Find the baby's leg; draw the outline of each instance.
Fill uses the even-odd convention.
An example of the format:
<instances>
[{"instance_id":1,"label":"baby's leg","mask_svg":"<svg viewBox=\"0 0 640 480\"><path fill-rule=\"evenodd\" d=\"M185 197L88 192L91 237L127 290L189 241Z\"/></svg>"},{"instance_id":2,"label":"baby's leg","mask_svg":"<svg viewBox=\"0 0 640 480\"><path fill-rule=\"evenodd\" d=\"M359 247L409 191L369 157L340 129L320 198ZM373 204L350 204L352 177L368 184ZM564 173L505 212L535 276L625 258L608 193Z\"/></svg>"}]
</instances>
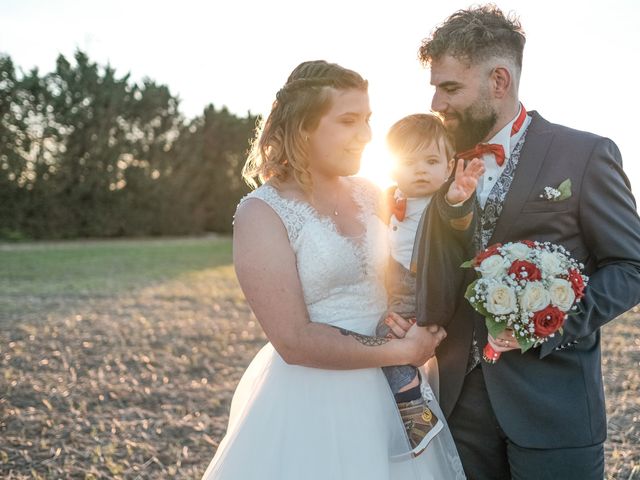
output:
<instances>
[{"instance_id":1,"label":"baby's leg","mask_svg":"<svg viewBox=\"0 0 640 480\"><path fill-rule=\"evenodd\" d=\"M394 395L411 389L419 386L419 378L415 367L408 365L399 366L383 367L383 371ZM385 313L380 319L376 328L376 336L381 337L386 337L390 332L390 327L385 323L386 315Z\"/></svg>"},{"instance_id":2,"label":"baby's leg","mask_svg":"<svg viewBox=\"0 0 640 480\"><path fill-rule=\"evenodd\" d=\"M416 387L420 386L420 379L416 372L415 376L413 378L410 382L403 386L399 388L398 393L404 392Z\"/></svg>"},{"instance_id":3,"label":"baby's leg","mask_svg":"<svg viewBox=\"0 0 640 480\"><path fill-rule=\"evenodd\" d=\"M406 391L419 385L419 378L417 375L417 369L410 365L383 367L383 371L394 395Z\"/></svg>"},{"instance_id":4,"label":"baby's leg","mask_svg":"<svg viewBox=\"0 0 640 480\"><path fill-rule=\"evenodd\" d=\"M385 312L381 317L376 327L376 336L379 337L387 337L388 334L389 336L390 331L390 327L387 325L385 321L387 317L387 313Z\"/></svg>"}]
</instances>

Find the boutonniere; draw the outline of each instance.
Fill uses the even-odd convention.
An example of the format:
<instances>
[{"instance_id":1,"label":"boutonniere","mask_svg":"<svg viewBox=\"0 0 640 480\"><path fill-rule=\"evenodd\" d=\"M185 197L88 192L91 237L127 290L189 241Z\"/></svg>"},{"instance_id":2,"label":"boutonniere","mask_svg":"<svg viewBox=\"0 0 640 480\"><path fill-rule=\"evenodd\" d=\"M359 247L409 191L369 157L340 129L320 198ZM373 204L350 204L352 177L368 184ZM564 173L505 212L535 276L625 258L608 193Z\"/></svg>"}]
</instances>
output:
<instances>
[{"instance_id":1,"label":"boutonniere","mask_svg":"<svg viewBox=\"0 0 640 480\"><path fill-rule=\"evenodd\" d=\"M559 201L564 200L570 198L572 194L571 189L571 180L568 178L557 187L544 187L543 191L539 197L550 201Z\"/></svg>"}]
</instances>

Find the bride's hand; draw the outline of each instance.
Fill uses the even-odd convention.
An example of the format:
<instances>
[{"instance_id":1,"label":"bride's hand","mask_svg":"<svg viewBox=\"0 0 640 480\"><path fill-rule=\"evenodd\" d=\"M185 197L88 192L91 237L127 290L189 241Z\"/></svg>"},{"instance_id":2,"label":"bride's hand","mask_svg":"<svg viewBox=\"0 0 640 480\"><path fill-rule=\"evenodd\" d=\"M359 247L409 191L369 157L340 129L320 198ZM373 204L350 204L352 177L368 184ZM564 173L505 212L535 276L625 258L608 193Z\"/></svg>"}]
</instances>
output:
<instances>
[{"instance_id":1,"label":"bride's hand","mask_svg":"<svg viewBox=\"0 0 640 480\"><path fill-rule=\"evenodd\" d=\"M407 352L409 356L407 363L418 367L424 365L429 359L435 355L436 348L447 335L444 328L434 325L423 327L413 324L406 333L405 337L401 340L407 344Z\"/></svg>"},{"instance_id":2,"label":"bride's hand","mask_svg":"<svg viewBox=\"0 0 640 480\"><path fill-rule=\"evenodd\" d=\"M405 319L401 316L395 312L389 311L385 320L386 325L389 327L389 334L392 335L388 338L404 338L411 326L415 323L415 319Z\"/></svg>"}]
</instances>

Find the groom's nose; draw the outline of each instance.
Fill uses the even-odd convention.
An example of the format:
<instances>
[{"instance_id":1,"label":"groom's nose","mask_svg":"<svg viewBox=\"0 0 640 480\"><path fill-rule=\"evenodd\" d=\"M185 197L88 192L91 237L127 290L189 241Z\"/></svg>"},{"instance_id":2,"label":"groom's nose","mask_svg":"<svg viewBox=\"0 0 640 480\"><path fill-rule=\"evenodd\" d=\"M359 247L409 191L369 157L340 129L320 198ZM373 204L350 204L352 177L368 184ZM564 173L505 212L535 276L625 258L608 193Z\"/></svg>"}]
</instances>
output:
<instances>
[{"instance_id":1,"label":"groom's nose","mask_svg":"<svg viewBox=\"0 0 640 480\"><path fill-rule=\"evenodd\" d=\"M444 102L444 97L436 88L436 90L432 98L431 106L431 110L437 112L443 112L445 111L447 106L445 100Z\"/></svg>"}]
</instances>

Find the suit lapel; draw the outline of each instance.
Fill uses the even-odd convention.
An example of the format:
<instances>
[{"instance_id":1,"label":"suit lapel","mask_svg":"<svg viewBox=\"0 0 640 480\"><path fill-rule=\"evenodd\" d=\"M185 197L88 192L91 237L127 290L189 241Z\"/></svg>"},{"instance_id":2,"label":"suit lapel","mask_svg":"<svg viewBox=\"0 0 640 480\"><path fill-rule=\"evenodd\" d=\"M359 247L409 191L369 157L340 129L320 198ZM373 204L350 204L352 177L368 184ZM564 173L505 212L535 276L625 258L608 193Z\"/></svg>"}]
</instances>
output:
<instances>
[{"instance_id":1,"label":"suit lapel","mask_svg":"<svg viewBox=\"0 0 640 480\"><path fill-rule=\"evenodd\" d=\"M514 219L521 210L526 200L530 195L536 179L543 164L553 136L548 126L551 125L536 112L532 111L532 120L529 126L512 183L504 200L502 211L497 221L493 234L487 245L502 241L506 238Z\"/></svg>"}]
</instances>

